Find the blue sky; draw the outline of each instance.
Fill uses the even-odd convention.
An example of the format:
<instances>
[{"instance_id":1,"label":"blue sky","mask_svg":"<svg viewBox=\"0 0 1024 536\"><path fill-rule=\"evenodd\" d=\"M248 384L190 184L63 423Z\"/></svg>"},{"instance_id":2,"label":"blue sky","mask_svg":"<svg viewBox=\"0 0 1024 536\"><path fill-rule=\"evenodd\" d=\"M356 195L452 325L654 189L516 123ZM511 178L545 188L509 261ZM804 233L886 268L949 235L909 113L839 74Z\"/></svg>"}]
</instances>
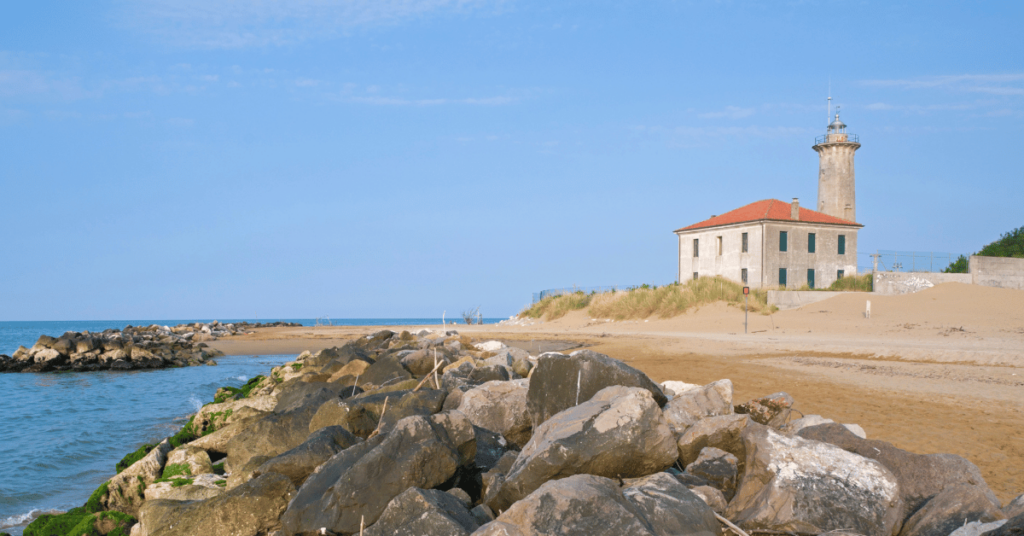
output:
<instances>
[{"instance_id":1,"label":"blue sky","mask_svg":"<svg viewBox=\"0 0 1024 536\"><path fill-rule=\"evenodd\" d=\"M1023 223L1024 42L1020 30L1022 2L717 1L541 2L518 0L224 0L103 0L92 2L4 2L0 16L0 320L228 317L434 317L478 306L486 316L508 316L530 302L531 292L551 287L671 282L678 248L672 230L760 199L799 197L806 207L816 199L817 156L810 147L825 128L828 85L845 121L863 142L856 161L861 254L880 249L971 252Z\"/></svg>"}]
</instances>

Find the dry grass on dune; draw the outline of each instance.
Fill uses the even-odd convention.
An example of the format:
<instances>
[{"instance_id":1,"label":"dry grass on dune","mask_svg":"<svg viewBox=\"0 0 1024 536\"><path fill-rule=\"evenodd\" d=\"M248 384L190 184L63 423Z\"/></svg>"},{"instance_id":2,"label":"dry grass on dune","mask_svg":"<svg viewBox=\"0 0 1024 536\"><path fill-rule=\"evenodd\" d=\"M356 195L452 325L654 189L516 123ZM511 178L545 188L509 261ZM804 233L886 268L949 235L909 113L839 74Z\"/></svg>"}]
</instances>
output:
<instances>
[{"instance_id":1,"label":"dry grass on dune","mask_svg":"<svg viewBox=\"0 0 1024 536\"><path fill-rule=\"evenodd\" d=\"M632 319L643 319L651 317L670 318L684 313L691 308L702 306L721 301L731 305L743 306L742 285L720 277L704 277L681 284L676 283L660 287L650 287L646 285L625 291L586 294L581 291L558 296L550 296L523 310L520 316L550 320L559 318L572 311L586 309L591 317L621 320ZM774 310L767 305L767 290L751 289L749 299L750 311L768 313Z\"/></svg>"}]
</instances>

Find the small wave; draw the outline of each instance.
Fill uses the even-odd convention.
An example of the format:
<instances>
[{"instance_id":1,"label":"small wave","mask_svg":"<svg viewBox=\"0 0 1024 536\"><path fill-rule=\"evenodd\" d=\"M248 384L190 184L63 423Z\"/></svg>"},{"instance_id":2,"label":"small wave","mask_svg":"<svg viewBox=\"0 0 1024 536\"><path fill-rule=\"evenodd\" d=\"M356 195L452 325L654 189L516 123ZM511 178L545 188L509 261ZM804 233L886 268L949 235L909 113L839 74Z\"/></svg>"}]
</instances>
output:
<instances>
[{"instance_id":1,"label":"small wave","mask_svg":"<svg viewBox=\"0 0 1024 536\"><path fill-rule=\"evenodd\" d=\"M195 412L198 412L203 407L203 403L201 399L194 393L190 395L188 402L194 409Z\"/></svg>"},{"instance_id":2,"label":"small wave","mask_svg":"<svg viewBox=\"0 0 1024 536\"><path fill-rule=\"evenodd\" d=\"M244 382L248 380L248 378L247 377L243 375L240 375L234 378L240 381Z\"/></svg>"},{"instance_id":3,"label":"small wave","mask_svg":"<svg viewBox=\"0 0 1024 536\"><path fill-rule=\"evenodd\" d=\"M44 514L60 514L65 512L53 509L49 510L42 510L34 509L27 513L8 517L0 520L0 529L5 529L20 526L27 525L40 516Z\"/></svg>"}]
</instances>

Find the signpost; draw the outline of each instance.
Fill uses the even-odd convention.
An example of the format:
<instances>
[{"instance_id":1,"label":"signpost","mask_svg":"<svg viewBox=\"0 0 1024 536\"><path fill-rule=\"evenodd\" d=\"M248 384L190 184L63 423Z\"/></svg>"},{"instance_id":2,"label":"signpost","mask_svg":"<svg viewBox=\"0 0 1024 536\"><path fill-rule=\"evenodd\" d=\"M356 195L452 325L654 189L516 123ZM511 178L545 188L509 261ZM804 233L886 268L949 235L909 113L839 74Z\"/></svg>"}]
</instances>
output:
<instances>
[{"instance_id":1,"label":"signpost","mask_svg":"<svg viewBox=\"0 0 1024 536\"><path fill-rule=\"evenodd\" d=\"M745 334L749 333L748 332L748 303L749 287L743 287L743 292L745 305L744 310L745 308Z\"/></svg>"}]
</instances>

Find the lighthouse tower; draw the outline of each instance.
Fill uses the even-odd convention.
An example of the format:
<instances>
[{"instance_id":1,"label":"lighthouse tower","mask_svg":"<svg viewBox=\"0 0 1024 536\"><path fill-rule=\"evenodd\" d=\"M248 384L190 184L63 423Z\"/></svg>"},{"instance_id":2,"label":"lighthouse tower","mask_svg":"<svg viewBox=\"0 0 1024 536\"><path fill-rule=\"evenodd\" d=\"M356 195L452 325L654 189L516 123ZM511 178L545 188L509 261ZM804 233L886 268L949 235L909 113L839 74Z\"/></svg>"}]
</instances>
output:
<instances>
[{"instance_id":1,"label":"lighthouse tower","mask_svg":"<svg viewBox=\"0 0 1024 536\"><path fill-rule=\"evenodd\" d=\"M817 138L813 148L819 155L819 177L817 211L849 221L856 222L855 199L854 152L861 147L857 136L846 132L847 126L839 120L838 105L834 120L827 127L827 133Z\"/></svg>"}]
</instances>

